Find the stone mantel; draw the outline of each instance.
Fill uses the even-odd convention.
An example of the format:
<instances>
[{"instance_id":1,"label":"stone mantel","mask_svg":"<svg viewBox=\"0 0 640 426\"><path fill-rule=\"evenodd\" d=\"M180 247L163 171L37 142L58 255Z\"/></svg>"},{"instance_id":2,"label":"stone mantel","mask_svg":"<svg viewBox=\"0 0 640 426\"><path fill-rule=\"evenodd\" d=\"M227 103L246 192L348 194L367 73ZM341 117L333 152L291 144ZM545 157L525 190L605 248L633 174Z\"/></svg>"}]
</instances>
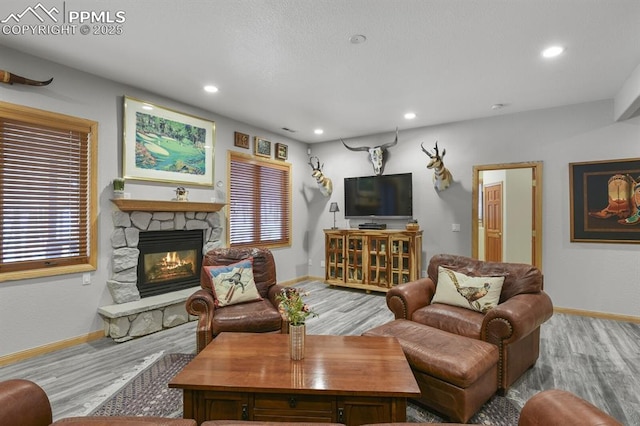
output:
<instances>
[{"instance_id":1,"label":"stone mantel","mask_svg":"<svg viewBox=\"0 0 640 426\"><path fill-rule=\"evenodd\" d=\"M147 200L125 199L112 199L111 201L123 212L141 211L152 212L217 212L226 205L223 203L197 202L183 201L169 201Z\"/></svg>"}]
</instances>

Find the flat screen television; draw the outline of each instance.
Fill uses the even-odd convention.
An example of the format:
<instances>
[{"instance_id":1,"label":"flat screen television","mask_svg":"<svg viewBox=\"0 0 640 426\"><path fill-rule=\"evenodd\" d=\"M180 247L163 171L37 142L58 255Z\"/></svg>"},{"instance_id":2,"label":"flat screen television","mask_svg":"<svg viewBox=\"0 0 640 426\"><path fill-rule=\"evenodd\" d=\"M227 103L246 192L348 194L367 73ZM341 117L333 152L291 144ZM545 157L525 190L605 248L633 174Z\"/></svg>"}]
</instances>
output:
<instances>
[{"instance_id":1,"label":"flat screen television","mask_svg":"<svg viewBox=\"0 0 640 426\"><path fill-rule=\"evenodd\" d=\"M378 175L373 176L344 178L345 212L345 218L375 218L404 219L413 217L412 200L412 172L402 174Z\"/></svg>"}]
</instances>

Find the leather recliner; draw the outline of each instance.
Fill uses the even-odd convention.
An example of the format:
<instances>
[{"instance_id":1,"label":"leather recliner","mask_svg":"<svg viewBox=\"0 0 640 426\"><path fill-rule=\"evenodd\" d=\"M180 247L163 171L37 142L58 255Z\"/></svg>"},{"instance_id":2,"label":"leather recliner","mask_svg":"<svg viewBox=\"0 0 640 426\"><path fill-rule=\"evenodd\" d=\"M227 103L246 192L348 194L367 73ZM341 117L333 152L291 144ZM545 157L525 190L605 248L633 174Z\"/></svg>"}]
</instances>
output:
<instances>
[{"instance_id":1,"label":"leather recliner","mask_svg":"<svg viewBox=\"0 0 640 426\"><path fill-rule=\"evenodd\" d=\"M45 426L62 424L92 426L196 426L195 420L187 419L173 419L161 417L105 416L89 416L64 418L52 423L52 410L50 402L44 390L38 385L32 381L19 379L0 381L0 425L33 426Z\"/></svg>"},{"instance_id":2,"label":"leather recliner","mask_svg":"<svg viewBox=\"0 0 640 426\"><path fill-rule=\"evenodd\" d=\"M190 314L198 316L196 335L197 343L197 353L204 349L220 332L249 332L253 333L274 332L281 332L283 325L282 317L278 310L278 303L276 297L282 288L276 282L276 270L274 258L270 250L263 248L217 248L206 253L203 259L200 284L202 288L189 297L186 303L186 309ZM218 307L216 301L211 279L204 266L217 266L235 263L248 258L253 258L253 273L255 283L262 300Z\"/></svg>"},{"instance_id":3,"label":"leather recliner","mask_svg":"<svg viewBox=\"0 0 640 426\"><path fill-rule=\"evenodd\" d=\"M431 258L428 268L428 277L396 286L390 289L386 296L387 305L394 314L396 319L407 319L452 333L489 342L497 346L499 350L498 373L498 389L503 394L515 380L536 363L539 355L540 326L553 315L553 306L550 298L543 290L543 275L539 269L531 265L512 263L488 262L457 255L440 254ZM440 303L431 303L438 283L438 265L471 276L505 276L499 304L485 313Z\"/></svg>"}]
</instances>

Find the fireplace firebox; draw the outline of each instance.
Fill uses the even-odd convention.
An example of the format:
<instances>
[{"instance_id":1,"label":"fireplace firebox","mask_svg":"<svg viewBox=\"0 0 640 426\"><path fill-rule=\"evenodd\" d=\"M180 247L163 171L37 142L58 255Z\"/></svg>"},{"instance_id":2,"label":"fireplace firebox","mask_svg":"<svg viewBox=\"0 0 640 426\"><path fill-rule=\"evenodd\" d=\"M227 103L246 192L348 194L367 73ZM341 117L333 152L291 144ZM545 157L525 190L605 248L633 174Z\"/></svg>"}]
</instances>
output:
<instances>
[{"instance_id":1,"label":"fireplace firebox","mask_svg":"<svg viewBox=\"0 0 640 426\"><path fill-rule=\"evenodd\" d=\"M139 256L137 274L137 287L142 298L193 287L199 285L204 235L203 230L174 230L172 231L149 231L140 233L138 247L140 252Z\"/></svg>"}]
</instances>

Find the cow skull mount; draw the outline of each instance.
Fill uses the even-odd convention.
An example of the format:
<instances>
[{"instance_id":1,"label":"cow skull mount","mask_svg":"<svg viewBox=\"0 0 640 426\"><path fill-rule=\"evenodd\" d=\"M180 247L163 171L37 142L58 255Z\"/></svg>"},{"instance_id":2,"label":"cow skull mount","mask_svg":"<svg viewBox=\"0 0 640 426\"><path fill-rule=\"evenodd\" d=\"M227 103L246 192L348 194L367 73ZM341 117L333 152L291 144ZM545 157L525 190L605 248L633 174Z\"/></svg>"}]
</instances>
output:
<instances>
[{"instance_id":1,"label":"cow skull mount","mask_svg":"<svg viewBox=\"0 0 640 426\"><path fill-rule=\"evenodd\" d=\"M421 145L422 151L431 159L427 165L427 169L434 169L433 182L434 187L438 191L442 191L448 188L453 180L452 175L448 169L444 165L443 158L447 152L445 148L440 156L437 141L436 142L433 154L428 150L424 148L423 143Z\"/></svg>"},{"instance_id":2,"label":"cow skull mount","mask_svg":"<svg viewBox=\"0 0 640 426\"><path fill-rule=\"evenodd\" d=\"M0 82L11 85L15 83L17 84L21 84L33 86L46 86L52 82L53 78L43 81L38 81L29 79L9 72L4 70L0 70Z\"/></svg>"},{"instance_id":3,"label":"cow skull mount","mask_svg":"<svg viewBox=\"0 0 640 426\"><path fill-rule=\"evenodd\" d=\"M333 189L332 180L326 176L322 173L322 168L324 164L321 165L317 156L311 156L308 163L312 169L312 177L315 179L322 194L327 197L331 195ZM314 166L313 162L314 158L316 160L316 164Z\"/></svg>"},{"instance_id":4,"label":"cow skull mount","mask_svg":"<svg viewBox=\"0 0 640 426\"><path fill-rule=\"evenodd\" d=\"M346 148L352 151L368 151L369 155L369 158L372 163L375 175L381 175L384 169L385 156L386 150L392 146L396 145L398 141L398 128L396 128L395 136L395 140L391 142L382 145L371 147L364 146L362 147L351 147L346 144L344 140L340 139Z\"/></svg>"}]
</instances>

